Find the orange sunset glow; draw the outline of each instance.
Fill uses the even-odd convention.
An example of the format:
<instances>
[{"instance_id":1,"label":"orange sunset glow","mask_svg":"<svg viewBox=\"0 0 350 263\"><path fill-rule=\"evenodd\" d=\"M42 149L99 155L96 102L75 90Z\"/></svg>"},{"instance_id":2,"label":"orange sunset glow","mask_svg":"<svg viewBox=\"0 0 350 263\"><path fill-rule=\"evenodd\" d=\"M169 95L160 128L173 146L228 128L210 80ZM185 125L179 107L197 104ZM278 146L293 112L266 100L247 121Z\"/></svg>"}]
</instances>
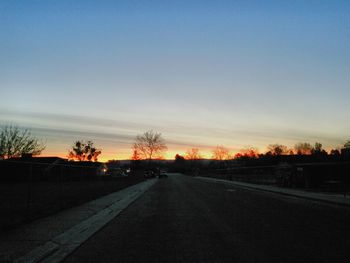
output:
<instances>
[{"instance_id":1,"label":"orange sunset glow","mask_svg":"<svg viewBox=\"0 0 350 263\"><path fill-rule=\"evenodd\" d=\"M124 3L110 3L100 6L97 13L95 4L89 3L70 7L58 2L60 13L51 5L17 8L15 3L9 4L2 17L5 30L1 34L6 44L0 46L1 61L0 84L2 102L0 106L0 127L13 126L28 130L47 147L40 155L66 157L73 143L78 140L92 141L101 154L97 157L101 161L130 158L135 137L150 129L161 133L168 148L163 157L172 160L176 154L185 154L189 148L198 148L204 158L211 158L213 150L218 144L228 148L232 156L252 146L264 154L269 144L282 144L291 149L299 142L322 143L323 149L340 149L348 139L350 127L349 118L350 106L348 99L350 95L348 70L350 58L346 21L339 20L344 9L330 9L315 5L310 13L293 13L293 8L269 9L270 5L242 5L243 14L233 3L174 4L173 8L155 4L146 5L141 1L136 9Z\"/></svg>"},{"instance_id":2,"label":"orange sunset glow","mask_svg":"<svg viewBox=\"0 0 350 263\"><path fill-rule=\"evenodd\" d=\"M166 262L170 263L215 262L283 262L350 262L350 68L350 0L64 0L0 0L0 262L63 262L67 263L92 262Z\"/></svg>"}]
</instances>

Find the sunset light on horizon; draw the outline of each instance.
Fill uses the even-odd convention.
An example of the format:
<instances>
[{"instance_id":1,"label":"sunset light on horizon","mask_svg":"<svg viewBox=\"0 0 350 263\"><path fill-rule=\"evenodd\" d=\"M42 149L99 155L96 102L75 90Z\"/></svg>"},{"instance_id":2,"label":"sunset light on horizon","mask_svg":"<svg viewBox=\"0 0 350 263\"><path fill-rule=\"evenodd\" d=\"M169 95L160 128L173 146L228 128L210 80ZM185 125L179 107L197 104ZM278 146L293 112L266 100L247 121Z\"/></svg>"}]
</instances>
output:
<instances>
[{"instance_id":1,"label":"sunset light on horizon","mask_svg":"<svg viewBox=\"0 0 350 263\"><path fill-rule=\"evenodd\" d=\"M348 262L350 237L350 0L25 0L0 0L0 234L0 262L166 262L170 263L215 262Z\"/></svg>"},{"instance_id":2,"label":"sunset light on horizon","mask_svg":"<svg viewBox=\"0 0 350 263\"><path fill-rule=\"evenodd\" d=\"M99 161L130 159L135 136L151 130L161 133L168 147L164 159L174 159L176 154L184 155L188 149L198 148L204 158L211 158L211 151L218 145L227 147L233 155L248 147L254 147L264 154L269 144L282 144L292 148L297 142L321 142L326 150L341 147L350 137L350 73L350 4L346 1L137 1L6 1L0 2L0 89L1 93L0 126L13 125L27 129L47 146L40 156L55 156L66 158L73 143L78 140L91 140L102 152Z\"/></svg>"}]
</instances>

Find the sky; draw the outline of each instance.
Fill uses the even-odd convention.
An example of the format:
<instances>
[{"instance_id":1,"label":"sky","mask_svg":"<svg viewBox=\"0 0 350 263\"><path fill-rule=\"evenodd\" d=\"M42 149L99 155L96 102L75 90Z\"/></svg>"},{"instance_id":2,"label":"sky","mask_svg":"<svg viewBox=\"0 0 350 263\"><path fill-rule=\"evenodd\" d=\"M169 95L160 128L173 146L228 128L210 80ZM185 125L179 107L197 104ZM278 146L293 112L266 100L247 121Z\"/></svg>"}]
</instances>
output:
<instances>
[{"instance_id":1,"label":"sky","mask_svg":"<svg viewBox=\"0 0 350 263\"><path fill-rule=\"evenodd\" d=\"M52 0L30 1L2 0L0 6L0 125L16 125L28 129L47 145L42 155L64 157L75 140L92 140L97 147L102 149L101 160L129 158L135 136L151 129L161 132L168 145L167 159L194 147L199 148L206 157L210 157L210 150L217 145L224 145L234 152L251 145L264 152L268 144L279 143L292 147L297 142L322 142L325 148L338 147L350 138L350 2L333 0L239 1L130 1L56 1Z\"/></svg>"}]
</instances>

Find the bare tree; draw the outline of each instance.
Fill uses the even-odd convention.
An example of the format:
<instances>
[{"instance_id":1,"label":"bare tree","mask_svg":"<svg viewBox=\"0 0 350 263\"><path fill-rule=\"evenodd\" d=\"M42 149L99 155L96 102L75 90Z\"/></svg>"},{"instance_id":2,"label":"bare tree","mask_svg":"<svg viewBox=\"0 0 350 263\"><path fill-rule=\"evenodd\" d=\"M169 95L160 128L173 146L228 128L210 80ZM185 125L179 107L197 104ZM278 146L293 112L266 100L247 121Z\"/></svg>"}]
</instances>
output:
<instances>
[{"instance_id":1,"label":"bare tree","mask_svg":"<svg viewBox=\"0 0 350 263\"><path fill-rule=\"evenodd\" d=\"M343 147L346 149L350 149L350 140L348 140L344 145Z\"/></svg>"},{"instance_id":2,"label":"bare tree","mask_svg":"<svg viewBox=\"0 0 350 263\"><path fill-rule=\"evenodd\" d=\"M227 160L232 159L232 157L229 152L229 149L223 146L216 146L216 148L212 150L212 158L215 160Z\"/></svg>"},{"instance_id":3,"label":"bare tree","mask_svg":"<svg viewBox=\"0 0 350 263\"><path fill-rule=\"evenodd\" d=\"M288 154L289 152L288 147L284 145L278 144L269 144L267 148L269 152L273 155L279 155Z\"/></svg>"},{"instance_id":4,"label":"bare tree","mask_svg":"<svg viewBox=\"0 0 350 263\"><path fill-rule=\"evenodd\" d=\"M1 129L0 136L0 159L7 159L15 157L21 157L24 155L34 155L32 156L39 155L46 147L34 137L31 134L28 129L21 129L16 126L6 126Z\"/></svg>"},{"instance_id":5,"label":"bare tree","mask_svg":"<svg viewBox=\"0 0 350 263\"><path fill-rule=\"evenodd\" d=\"M101 154L101 150L99 150L93 146L93 142L91 141L83 142L85 141L76 141L72 147L72 151L71 149L68 154L68 159L82 161L96 161L98 160L98 156Z\"/></svg>"},{"instance_id":6,"label":"bare tree","mask_svg":"<svg viewBox=\"0 0 350 263\"><path fill-rule=\"evenodd\" d=\"M315 146L313 148L314 151L317 152L321 152L323 150L322 147L322 143L318 142L315 142Z\"/></svg>"},{"instance_id":7,"label":"bare tree","mask_svg":"<svg viewBox=\"0 0 350 263\"><path fill-rule=\"evenodd\" d=\"M312 153L312 150L313 148L310 143L305 142L303 143L297 143L294 147L294 148L298 155L299 154L304 155L308 155Z\"/></svg>"},{"instance_id":8,"label":"bare tree","mask_svg":"<svg viewBox=\"0 0 350 263\"><path fill-rule=\"evenodd\" d=\"M197 148L192 148L188 150L187 150L185 155L185 159L190 160L198 160L202 158L201 154L199 153L199 149Z\"/></svg>"},{"instance_id":9,"label":"bare tree","mask_svg":"<svg viewBox=\"0 0 350 263\"><path fill-rule=\"evenodd\" d=\"M137 150L135 149L134 148L131 158L131 160L136 161L140 160L141 159L139 154Z\"/></svg>"},{"instance_id":10,"label":"bare tree","mask_svg":"<svg viewBox=\"0 0 350 263\"><path fill-rule=\"evenodd\" d=\"M259 153L258 149L254 147L249 147L248 145L248 147L241 149L237 154L236 153L234 157L236 158L240 158L244 157L249 158L258 158L259 154Z\"/></svg>"},{"instance_id":11,"label":"bare tree","mask_svg":"<svg viewBox=\"0 0 350 263\"><path fill-rule=\"evenodd\" d=\"M141 135L137 135L135 141L133 145L133 150L137 152L142 159L146 159L151 160L155 158L160 158L162 157L165 150L167 150L167 147L164 140L161 135L161 133L154 132L153 130L150 130L145 132Z\"/></svg>"},{"instance_id":12,"label":"bare tree","mask_svg":"<svg viewBox=\"0 0 350 263\"><path fill-rule=\"evenodd\" d=\"M325 155L329 154L323 149L322 143L318 142L315 142L315 144L311 151L312 154L315 155Z\"/></svg>"}]
</instances>

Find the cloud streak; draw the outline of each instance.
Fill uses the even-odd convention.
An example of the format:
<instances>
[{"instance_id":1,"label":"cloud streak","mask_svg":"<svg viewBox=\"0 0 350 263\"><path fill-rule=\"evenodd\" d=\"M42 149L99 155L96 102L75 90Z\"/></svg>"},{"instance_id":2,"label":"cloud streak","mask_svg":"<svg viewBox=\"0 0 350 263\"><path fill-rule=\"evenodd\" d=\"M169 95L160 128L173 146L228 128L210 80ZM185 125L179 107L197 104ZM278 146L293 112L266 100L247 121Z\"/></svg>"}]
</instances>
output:
<instances>
[{"instance_id":1,"label":"cloud streak","mask_svg":"<svg viewBox=\"0 0 350 263\"><path fill-rule=\"evenodd\" d=\"M224 145L234 151L236 151L249 145L259 147L263 152L268 144L275 143L282 143L292 146L297 142L302 141L308 141L312 142L319 141L323 142L325 146L338 145L343 142L341 138L324 133L315 134L311 131L301 129L276 126L277 127L256 127L245 124L241 124L234 128L213 126L215 127L206 127L202 125L188 123L183 123L170 120L164 123L149 125L145 122L141 123L130 121L84 116L51 113L25 112L6 110L2 110L0 116L0 120L3 125L8 124L14 124L28 128L32 131L33 134L47 142L47 153L58 153L65 154L74 141L82 139L87 140L93 140L97 146L103 149L103 153L107 156L122 156L122 158L129 158L130 150L136 135L141 134L145 131L151 128L157 131L161 131L167 142L170 151L184 152L188 149L194 147L209 151L217 145Z\"/></svg>"}]
</instances>

